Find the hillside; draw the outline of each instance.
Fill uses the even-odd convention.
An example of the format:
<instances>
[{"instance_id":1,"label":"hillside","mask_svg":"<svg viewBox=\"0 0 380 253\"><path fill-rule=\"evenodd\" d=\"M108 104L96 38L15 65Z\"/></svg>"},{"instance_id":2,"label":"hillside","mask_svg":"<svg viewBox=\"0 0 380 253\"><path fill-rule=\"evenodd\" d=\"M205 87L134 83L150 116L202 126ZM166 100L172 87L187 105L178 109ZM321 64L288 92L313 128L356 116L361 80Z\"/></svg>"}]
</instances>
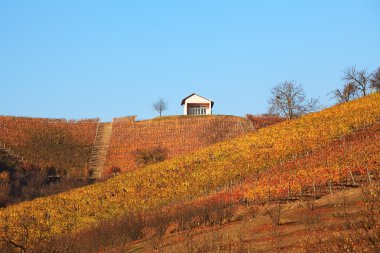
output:
<instances>
[{"instance_id":1,"label":"hillside","mask_svg":"<svg viewBox=\"0 0 380 253\"><path fill-rule=\"evenodd\" d=\"M111 167L117 167L124 171L134 170L137 166L135 161L136 151L143 149L149 149L160 147L166 150L168 159L179 156L214 143L239 136L253 130L252 125L247 119L241 117L212 115L213 116L176 116L156 118L151 120L135 121L135 117L115 118L112 122L112 131L102 177L108 177L107 173ZM96 148L94 144L100 119L90 119L77 121L58 119L0 116L0 148L4 148L15 154L26 163L35 165L43 168L52 167L64 170L77 177L84 177L88 176L89 163L93 152ZM261 121L271 124L276 123L262 118ZM256 129L261 128L257 125Z\"/></svg>"},{"instance_id":2,"label":"hillside","mask_svg":"<svg viewBox=\"0 0 380 253\"><path fill-rule=\"evenodd\" d=\"M45 236L57 235L71 231L79 231L102 220L114 218L123 214L136 213L171 204L179 203L208 194L215 192L228 185L239 183L255 173L317 150L342 136L350 134L358 130L372 125L380 119L380 93L372 95L347 103L330 108L317 113L310 114L293 121L284 122L241 137L220 143L201 149L190 154L145 167L119 176L104 182L57 195L15 205L0 211L1 229L2 236L21 243L25 236L22 221L33 215L31 229L36 233L31 233L26 246L30 247L36 242L37 234L41 233ZM43 225L43 232L38 228Z\"/></svg>"},{"instance_id":3,"label":"hillside","mask_svg":"<svg viewBox=\"0 0 380 253\"><path fill-rule=\"evenodd\" d=\"M115 166L120 168L124 171L129 171L134 169L138 166L135 161L136 151L141 150L148 150L157 147L161 147L167 151L167 158L173 158L210 145L214 143L240 136L248 132L253 130L250 121L241 117L217 115L209 115L207 116L181 116L161 117L150 120L136 121L134 117L117 118L113 120L113 127L110 146L107 157L106 169ZM267 124L273 124L271 121Z\"/></svg>"},{"instance_id":4,"label":"hillside","mask_svg":"<svg viewBox=\"0 0 380 253\"><path fill-rule=\"evenodd\" d=\"M145 213L137 215L126 215L116 219L110 219L77 235L87 242L74 245L81 252L92 252L105 247L115 250L111 252L126 252L133 251L142 252L158 250L165 252L218 252L222 251L235 252L263 251L268 252L285 250L299 252L321 251L335 252L342 248L351 249L358 252L366 251L375 252L380 248L380 232L378 211L380 211L380 187L378 162L380 157L380 121L361 129L331 142L322 148L303 156L252 174L242 183L229 186L214 194L209 194L192 200ZM125 245L126 240L132 242Z\"/></svg>"},{"instance_id":5,"label":"hillside","mask_svg":"<svg viewBox=\"0 0 380 253\"><path fill-rule=\"evenodd\" d=\"M0 151L0 160L4 161L0 169L3 176L2 187L5 191L1 193L0 206L5 206L40 197L55 194L86 185L98 179L103 180L121 171L129 171L148 164L185 154L216 142L242 135L253 130L250 122L246 118L231 116L214 115L210 116L169 116L140 121L135 121L135 117L115 118L111 123L102 123L97 119L92 119L76 121L72 120L0 116ZM8 162L6 152L12 154L17 167ZM260 121L274 124L270 121L260 117Z\"/></svg>"},{"instance_id":6,"label":"hillside","mask_svg":"<svg viewBox=\"0 0 380 253\"><path fill-rule=\"evenodd\" d=\"M62 119L56 119L34 118L22 117L0 116L0 145L10 149L14 153L23 158L25 162L43 167L54 167L64 169L78 176L86 176L86 170L91 154L92 146L94 141L98 119L94 119L75 121L70 121Z\"/></svg>"}]
</instances>

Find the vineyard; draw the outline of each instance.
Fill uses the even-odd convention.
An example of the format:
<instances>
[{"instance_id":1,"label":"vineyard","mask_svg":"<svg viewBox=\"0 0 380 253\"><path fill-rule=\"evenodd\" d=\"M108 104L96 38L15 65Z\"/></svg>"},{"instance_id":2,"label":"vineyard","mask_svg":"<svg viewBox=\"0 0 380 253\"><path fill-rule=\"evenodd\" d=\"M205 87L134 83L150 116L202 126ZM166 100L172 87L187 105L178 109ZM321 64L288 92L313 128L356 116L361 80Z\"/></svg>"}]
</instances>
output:
<instances>
[{"instance_id":1,"label":"vineyard","mask_svg":"<svg viewBox=\"0 0 380 253\"><path fill-rule=\"evenodd\" d=\"M254 174L243 186L242 194L249 200L255 201L262 200L295 198L317 197L321 194L332 193L335 186L355 186L363 181L368 182L379 179L380 174L380 122L376 122L375 124L352 134L345 135L338 139L333 141L324 147L303 155L294 157L290 160L276 165L264 171Z\"/></svg>"},{"instance_id":2,"label":"vineyard","mask_svg":"<svg viewBox=\"0 0 380 253\"><path fill-rule=\"evenodd\" d=\"M364 183L372 183L380 178L380 120L372 125L341 137L320 148L302 155L296 155L287 161L281 162L266 169L253 172L244 180L237 184L225 188L214 194L210 194L191 201L186 205L200 207L208 203L212 203L211 206L219 206L228 203L259 203L275 201L285 202L290 200L301 199L316 199L322 196L347 187L356 187Z\"/></svg>"},{"instance_id":3,"label":"vineyard","mask_svg":"<svg viewBox=\"0 0 380 253\"><path fill-rule=\"evenodd\" d=\"M113 122L113 128L105 170L115 167L121 168L125 172L136 168L135 155L136 150L160 147L168 151L167 157L170 158L185 154L216 142L239 136L252 130L250 122L243 118L232 116L216 116L190 117L177 116L173 117L165 117L142 121L135 121L135 117L115 118ZM26 164L32 164L42 168L53 167L63 169L73 176L86 177L88 173L88 167L96 133L99 119L94 119L75 121L69 121L61 119L53 119L18 117L0 116L0 147L14 154L15 158L22 160ZM276 122L268 122L271 124Z\"/></svg>"},{"instance_id":4,"label":"vineyard","mask_svg":"<svg viewBox=\"0 0 380 253\"><path fill-rule=\"evenodd\" d=\"M75 121L70 121L59 119L28 118L24 117L18 117L0 116L0 144L23 158L25 162L43 167L49 167L64 168L72 173L79 174L78 176L85 176L85 169L90 159L91 151L96 132L96 128L98 123L98 119Z\"/></svg>"},{"instance_id":5,"label":"vineyard","mask_svg":"<svg viewBox=\"0 0 380 253\"><path fill-rule=\"evenodd\" d=\"M286 119L280 117L272 116L257 116L249 114L246 115L247 118L251 123L254 129L258 129L272 125L278 123L285 121Z\"/></svg>"},{"instance_id":6,"label":"vineyard","mask_svg":"<svg viewBox=\"0 0 380 253\"><path fill-rule=\"evenodd\" d=\"M64 193L23 203L0 210L0 218L3 222L0 226L0 237L22 244L26 247L33 247L39 238L65 234L69 231L80 231L100 221L128 214L135 214L168 205L174 205L220 191L227 186L244 184L243 195L250 200L288 196L299 196L308 191L317 194L313 189L321 184L331 185L347 182L354 183L359 174L368 177L370 181L376 176L379 168L378 123L380 119L380 94L376 93L363 98L326 109L320 112L307 115L292 121L286 121L237 138L218 143L182 156L126 173L104 182L77 189ZM27 243L25 241L25 221L28 217L32 217L29 230ZM355 133L367 128L362 135Z\"/></svg>"},{"instance_id":7,"label":"vineyard","mask_svg":"<svg viewBox=\"0 0 380 253\"><path fill-rule=\"evenodd\" d=\"M136 168L135 155L136 150L158 147L164 148L168 151L167 158L172 158L177 156L186 154L197 149L222 141L239 136L252 130L250 125L245 118L230 116L202 116L198 117L194 116L187 117L183 116L169 117L157 118L152 120L136 121L134 117L118 118L114 119L110 147L108 152L106 169L116 165L124 171L129 171Z\"/></svg>"}]
</instances>

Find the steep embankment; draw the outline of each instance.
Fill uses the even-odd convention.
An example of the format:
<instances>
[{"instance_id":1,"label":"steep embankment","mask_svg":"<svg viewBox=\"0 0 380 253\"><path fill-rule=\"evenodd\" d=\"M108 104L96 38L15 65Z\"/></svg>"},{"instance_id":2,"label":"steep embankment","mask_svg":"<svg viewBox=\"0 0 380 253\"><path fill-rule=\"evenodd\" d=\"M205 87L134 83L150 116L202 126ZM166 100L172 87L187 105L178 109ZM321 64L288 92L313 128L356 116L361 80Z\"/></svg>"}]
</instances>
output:
<instances>
[{"instance_id":1,"label":"steep embankment","mask_svg":"<svg viewBox=\"0 0 380 253\"><path fill-rule=\"evenodd\" d=\"M0 216L3 236L9 236L19 240L22 236L22 225L19 221L31 215L36 224L49 224L49 234L61 233L67 230L78 230L106 218L110 218L120 214L144 210L190 199L215 190L234 181L243 179L253 172L262 170L288 160L297 154L303 154L323 146L341 136L377 122L380 118L380 94L378 93L357 100L327 109L321 112L308 115L296 120L282 123L260 130L256 133L214 145L194 152L189 155L180 157L124 174L108 181L54 196L16 205L0 211ZM4 227L8 228L5 235ZM11 229L6 227L12 224ZM29 242L34 243L31 238Z\"/></svg>"}]
</instances>

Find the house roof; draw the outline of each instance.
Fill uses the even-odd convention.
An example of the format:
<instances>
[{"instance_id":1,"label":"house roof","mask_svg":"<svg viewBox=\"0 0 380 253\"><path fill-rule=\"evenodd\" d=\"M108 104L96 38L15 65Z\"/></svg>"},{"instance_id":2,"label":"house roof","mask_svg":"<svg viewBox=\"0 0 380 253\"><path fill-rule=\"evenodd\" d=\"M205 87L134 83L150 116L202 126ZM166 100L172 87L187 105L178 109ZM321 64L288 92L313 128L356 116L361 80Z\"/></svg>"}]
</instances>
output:
<instances>
[{"instance_id":1,"label":"house roof","mask_svg":"<svg viewBox=\"0 0 380 253\"><path fill-rule=\"evenodd\" d=\"M183 99L182 100L181 105L184 105L186 100L191 97L195 95L196 95L202 98L211 102L211 107L213 107L214 103L215 102L210 99L208 99L195 93L192 93L192 94L188 96Z\"/></svg>"}]
</instances>

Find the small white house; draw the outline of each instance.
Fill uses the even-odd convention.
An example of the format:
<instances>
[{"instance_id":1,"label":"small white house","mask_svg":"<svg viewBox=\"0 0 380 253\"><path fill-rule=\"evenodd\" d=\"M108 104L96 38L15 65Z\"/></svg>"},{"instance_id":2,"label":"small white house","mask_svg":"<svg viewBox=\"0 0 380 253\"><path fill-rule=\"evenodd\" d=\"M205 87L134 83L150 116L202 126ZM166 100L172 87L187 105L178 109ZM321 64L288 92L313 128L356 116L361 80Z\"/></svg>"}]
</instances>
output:
<instances>
[{"instance_id":1,"label":"small white house","mask_svg":"<svg viewBox=\"0 0 380 253\"><path fill-rule=\"evenodd\" d=\"M182 100L181 105L184 106L184 115L211 115L212 113L212 108L214 104L215 103L211 100L205 98L194 93L193 93Z\"/></svg>"}]
</instances>

